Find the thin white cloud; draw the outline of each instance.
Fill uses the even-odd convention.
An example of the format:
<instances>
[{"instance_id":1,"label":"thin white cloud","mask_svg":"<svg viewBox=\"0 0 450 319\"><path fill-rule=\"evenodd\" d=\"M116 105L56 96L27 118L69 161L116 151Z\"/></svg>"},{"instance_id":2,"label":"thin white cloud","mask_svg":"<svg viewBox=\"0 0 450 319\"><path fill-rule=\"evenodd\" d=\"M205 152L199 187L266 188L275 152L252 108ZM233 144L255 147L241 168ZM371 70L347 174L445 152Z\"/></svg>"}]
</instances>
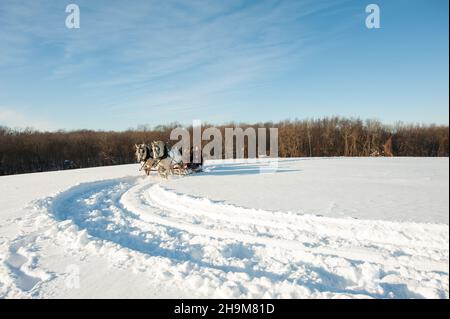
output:
<instances>
[{"instance_id":1,"label":"thin white cloud","mask_svg":"<svg viewBox=\"0 0 450 319\"><path fill-rule=\"evenodd\" d=\"M304 56L306 40L310 48L313 35L297 20L336 5L332 2L302 1L281 1L273 0L249 2L192 0L188 1L144 1L122 2L78 0L81 11L81 29L71 30L65 28L65 5L51 0L34 0L30 6L29 1L17 0L3 0L0 19L5 21L0 32L1 38L7 40L0 43L0 58L5 66L18 65L24 68L44 69L45 81L58 81L72 78L70 91L90 97L94 107L110 112L126 110L138 113L145 109L163 105L169 109L193 108L197 105L215 104L214 96L226 92L234 92L243 88L256 85L281 69L297 63Z\"/></svg>"},{"instance_id":2,"label":"thin white cloud","mask_svg":"<svg viewBox=\"0 0 450 319\"><path fill-rule=\"evenodd\" d=\"M232 10L223 4L219 9L217 5L204 16L191 7L193 14L186 16L186 8L177 6L169 2L173 6L165 12L163 21L158 15L150 13L144 25L134 33L119 26L110 25L115 34L125 32L121 39L127 39L120 42L123 46L115 58L128 69L117 73L112 71L107 78L94 80L84 84L83 88L102 89L112 86L117 88L112 104L116 105L122 102L122 108L129 108L130 104L148 107L155 105L179 103L205 103L205 99L216 91L233 90L252 81L280 66L287 65L302 56L302 42L309 34L304 34L296 27L295 15L292 11L292 4L278 4L270 2L256 4L242 10ZM76 49L86 47L86 37L80 38L71 44L69 51L75 54ZM133 25L122 11L121 17L126 21L125 25ZM127 87L121 99L119 91L125 84ZM83 45L74 45L79 40ZM297 11L303 6L296 5ZM182 96L190 97L185 100Z\"/></svg>"},{"instance_id":3,"label":"thin white cloud","mask_svg":"<svg viewBox=\"0 0 450 319\"><path fill-rule=\"evenodd\" d=\"M17 110L12 108L0 107L0 126L5 126L11 128L23 129L27 128L31 128L40 130L45 131L51 131L57 129L56 125L50 121L32 116L28 115L26 112Z\"/></svg>"}]
</instances>

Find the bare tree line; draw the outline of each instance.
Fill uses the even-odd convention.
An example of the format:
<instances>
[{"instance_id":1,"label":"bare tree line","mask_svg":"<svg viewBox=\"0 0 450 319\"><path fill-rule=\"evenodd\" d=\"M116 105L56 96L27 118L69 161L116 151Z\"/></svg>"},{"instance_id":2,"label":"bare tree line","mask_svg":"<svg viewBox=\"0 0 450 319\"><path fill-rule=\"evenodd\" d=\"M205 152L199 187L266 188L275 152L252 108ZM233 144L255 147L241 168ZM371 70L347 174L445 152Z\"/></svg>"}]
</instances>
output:
<instances>
[{"instance_id":1,"label":"bare tree line","mask_svg":"<svg viewBox=\"0 0 450 319\"><path fill-rule=\"evenodd\" d=\"M321 119L258 123L252 125L231 123L217 126L223 134L226 127L258 128L263 127L269 128L278 127L280 157L343 156L421 156L434 157L438 156L449 157L449 126L408 124L385 125L378 121L333 117ZM80 168L133 163L135 161L133 152L135 143L149 142L155 140L161 140L174 144L174 141L169 140L170 133L177 123L149 128L144 126L122 132L81 130L75 131L40 132L32 129L16 130L0 126L0 175L56 170L75 167ZM203 125L204 129L213 125Z\"/></svg>"}]
</instances>

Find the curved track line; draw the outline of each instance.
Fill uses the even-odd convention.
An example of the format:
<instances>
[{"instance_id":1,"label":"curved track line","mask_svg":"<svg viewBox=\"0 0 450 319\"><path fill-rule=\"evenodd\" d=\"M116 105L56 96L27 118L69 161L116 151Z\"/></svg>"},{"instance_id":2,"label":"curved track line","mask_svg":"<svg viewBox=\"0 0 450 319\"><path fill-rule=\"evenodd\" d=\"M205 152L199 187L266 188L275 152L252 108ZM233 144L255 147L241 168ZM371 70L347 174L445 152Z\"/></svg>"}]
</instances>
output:
<instances>
[{"instance_id":1,"label":"curved track line","mask_svg":"<svg viewBox=\"0 0 450 319\"><path fill-rule=\"evenodd\" d=\"M114 243L139 253L166 258L181 263L192 263L200 271L208 271L210 276L227 277L227 273L245 273L248 279L242 279L242 290L260 285L252 283L259 278L268 278L272 282L268 288L278 292L278 287L288 283L296 289L302 286L321 293L353 295L358 294L379 298L394 297L408 298L422 296L413 290L421 285L417 278L432 278L443 285L430 289L440 296L448 296L448 226L329 218L304 215L298 216L281 212L269 212L237 207L168 191L149 179L129 178L83 184L74 187L50 200L47 208L60 222L71 220L83 231L96 238Z\"/></svg>"},{"instance_id":2,"label":"curved track line","mask_svg":"<svg viewBox=\"0 0 450 319\"><path fill-rule=\"evenodd\" d=\"M148 184L138 184L124 193L121 199L121 203L125 208L138 214L145 221L184 230L193 234L217 238L226 238L254 244L260 244L294 250L298 250L308 253L335 256L393 266L402 265L428 271L432 270L445 272L449 268L447 263L430 259L426 252L417 258L417 251L416 256L403 260L389 256L389 251L383 251L383 247L378 245L378 241L370 241L363 246L359 243L361 239L355 233L352 237L348 234L359 228L367 229L369 222L356 220L346 220L343 224L349 229L338 229L346 236L318 236L313 233L316 228L319 234L323 228L327 228L336 233L330 224L342 221L337 219L308 216L293 216L283 213L277 213L277 217L281 219L283 214L289 219L295 219L300 223L305 222L309 224L304 227L276 221L273 226L254 215L274 215L270 212L259 211L215 203L182 195L177 195L161 189L158 185ZM243 232L241 228L242 224L261 225L267 227L281 229L288 229L289 236L296 232L302 232L300 236L308 241L291 240L274 236L268 237L263 234L257 236ZM400 238L405 230L397 230L402 227L397 223L379 221L372 227L382 234L374 234L375 238L389 237ZM418 245L418 239L410 240L409 247L429 248L431 242L434 249L438 245L441 235L446 230L444 226L438 225L424 225L432 230L437 230L441 232L429 232L430 240L421 239L422 245ZM206 228L203 224L197 225L192 223L190 218L193 214L206 216L216 220L208 224L213 228ZM347 247L329 249L320 245L327 242L340 242L340 245ZM228 230L214 228L217 220L226 221ZM192 201L196 201L201 205L206 203L206 210L192 208ZM227 215L234 207L243 217ZM406 231L412 231L419 226L415 224L406 224ZM389 242L385 240L382 244L395 246L398 250L400 246L395 242ZM169 214L175 212L178 218L174 218ZM187 218L183 220L179 218L180 214ZM229 227L231 222L234 222L234 227ZM163 196L167 192L172 196ZM253 218L244 217L252 214ZM348 236L354 239L348 241ZM321 219L325 219L325 226ZM401 242L405 246L409 243ZM379 231L384 227L384 232ZM164 217L160 216L162 211ZM413 229L408 230L408 226Z\"/></svg>"}]
</instances>

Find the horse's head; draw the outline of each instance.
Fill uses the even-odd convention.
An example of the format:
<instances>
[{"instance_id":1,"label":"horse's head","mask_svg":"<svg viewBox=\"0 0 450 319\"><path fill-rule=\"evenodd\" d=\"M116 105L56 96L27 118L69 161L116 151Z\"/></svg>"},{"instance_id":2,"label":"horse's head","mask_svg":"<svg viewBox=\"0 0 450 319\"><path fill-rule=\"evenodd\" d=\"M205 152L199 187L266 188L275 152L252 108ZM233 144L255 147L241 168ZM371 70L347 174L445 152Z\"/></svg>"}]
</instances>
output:
<instances>
[{"instance_id":1,"label":"horse's head","mask_svg":"<svg viewBox=\"0 0 450 319\"><path fill-rule=\"evenodd\" d=\"M146 144L142 143L143 144L135 144L135 154L137 162L141 162L147 160L149 155L148 152L148 147Z\"/></svg>"}]
</instances>

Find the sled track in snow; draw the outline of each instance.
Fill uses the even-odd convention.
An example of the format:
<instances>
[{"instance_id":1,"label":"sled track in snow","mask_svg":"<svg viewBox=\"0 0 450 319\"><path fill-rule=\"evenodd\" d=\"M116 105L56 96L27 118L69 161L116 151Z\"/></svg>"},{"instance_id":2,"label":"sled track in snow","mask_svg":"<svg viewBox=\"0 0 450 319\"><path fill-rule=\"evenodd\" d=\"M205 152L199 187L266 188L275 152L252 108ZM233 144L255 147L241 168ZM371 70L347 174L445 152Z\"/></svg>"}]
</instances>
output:
<instances>
[{"instance_id":1,"label":"sled track in snow","mask_svg":"<svg viewBox=\"0 0 450 319\"><path fill-rule=\"evenodd\" d=\"M417 298L426 297L449 298L448 278L448 245L449 231L447 225L407 223L330 218L250 209L176 193L162 187L153 180L141 178L131 178L82 184L47 200L42 203L59 225L69 221L76 226L78 233L83 234L82 246L95 241L97 246L107 243L133 254L165 261L165 268L159 271L172 274L162 278L169 282L175 278L182 278L198 291L198 296L215 297L282 297L286 298L315 297L334 297Z\"/></svg>"}]
</instances>

